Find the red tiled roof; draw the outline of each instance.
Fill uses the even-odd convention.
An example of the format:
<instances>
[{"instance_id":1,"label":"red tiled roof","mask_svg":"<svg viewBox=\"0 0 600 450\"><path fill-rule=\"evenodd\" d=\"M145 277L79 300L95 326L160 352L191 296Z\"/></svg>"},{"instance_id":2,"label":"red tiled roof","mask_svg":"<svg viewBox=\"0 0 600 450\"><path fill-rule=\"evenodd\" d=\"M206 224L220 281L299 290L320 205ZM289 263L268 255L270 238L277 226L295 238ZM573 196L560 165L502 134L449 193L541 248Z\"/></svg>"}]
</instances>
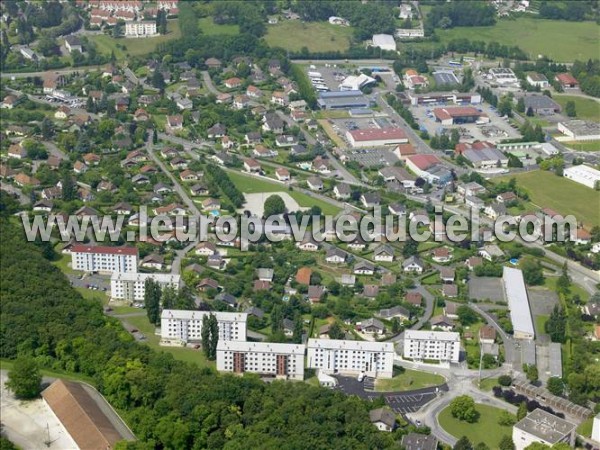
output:
<instances>
[{"instance_id":1,"label":"red tiled roof","mask_svg":"<svg viewBox=\"0 0 600 450\"><path fill-rule=\"evenodd\" d=\"M449 108L434 108L433 112L437 119L441 120L445 120L451 118L471 116L480 116L481 114L476 108L472 107L453 107Z\"/></svg>"},{"instance_id":2,"label":"red tiled roof","mask_svg":"<svg viewBox=\"0 0 600 450\"><path fill-rule=\"evenodd\" d=\"M407 158L410 162L421 170L426 170L430 167L441 162L437 156L430 154L417 154L419 155L414 155Z\"/></svg>"},{"instance_id":3,"label":"red tiled roof","mask_svg":"<svg viewBox=\"0 0 600 450\"><path fill-rule=\"evenodd\" d=\"M402 129L394 127L387 127L389 128L375 129L369 129L355 130L349 131L350 135L352 136L353 140L358 142L374 140L399 139L407 139L406 133Z\"/></svg>"},{"instance_id":4,"label":"red tiled roof","mask_svg":"<svg viewBox=\"0 0 600 450\"><path fill-rule=\"evenodd\" d=\"M570 84L568 85L574 84L578 84L578 82L571 74L567 73L563 73L556 75L556 78L560 83L565 84Z\"/></svg>"}]
</instances>

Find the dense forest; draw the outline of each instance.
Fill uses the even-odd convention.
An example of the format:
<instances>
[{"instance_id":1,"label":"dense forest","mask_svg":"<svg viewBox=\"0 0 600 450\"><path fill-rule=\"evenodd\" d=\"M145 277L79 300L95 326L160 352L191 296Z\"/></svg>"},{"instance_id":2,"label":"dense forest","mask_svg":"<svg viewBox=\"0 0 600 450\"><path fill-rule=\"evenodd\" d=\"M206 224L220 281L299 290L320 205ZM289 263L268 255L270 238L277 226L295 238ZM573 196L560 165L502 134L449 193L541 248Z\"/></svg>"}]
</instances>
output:
<instances>
[{"instance_id":1,"label":"dense forest","mask_svg":"<svg viewBox=\"0 0 600 450\"><path fill-rule=\"evenodd\" d=\"M19 355L30 355L43 367L77 372L93 378L99 389L123 415L141 441L122 445L121 449L192 449L209 448L248 449L303 448L330 449L398 448L398 435L378 432L369 422L368 409L375 406L357 398L302 383L275 382L267 385L254 376L238 377L220 375L209 369L200 369L193 365L175 360L170 354L156 352L134 341L117 320L105 317L99 304L81 297L69 284L66 278L42 256L42 251L33 244L24 243L22 230L5 217L16 208L3 197L0 224L0 275L1 279L0 354L2 358L14 359Z\"/></svg>"},{"instance_id":2,"label":"dense forest","mask_svg":"<svg viewBox=\"0 0 600 450\"><path fill-rule=\"evenodd\" d=\"M493 5L485 2L457 1L449 3L446 2L433 6L426 18L425 25L428 29L439 28L445 29L449 28L458 27L489 26L496 24L496 11Z\"/></svg>"}]
</instances>

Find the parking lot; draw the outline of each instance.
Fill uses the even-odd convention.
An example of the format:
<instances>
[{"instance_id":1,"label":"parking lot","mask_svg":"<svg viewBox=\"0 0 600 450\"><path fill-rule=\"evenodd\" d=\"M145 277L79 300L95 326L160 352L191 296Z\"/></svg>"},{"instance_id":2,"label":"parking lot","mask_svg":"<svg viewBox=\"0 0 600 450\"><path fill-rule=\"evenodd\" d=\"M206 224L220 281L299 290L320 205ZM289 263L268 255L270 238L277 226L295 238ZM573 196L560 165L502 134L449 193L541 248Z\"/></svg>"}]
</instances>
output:
<instances>
[{"instance_id":1,"label":"parking lot","mask_svg":"<svg viewBox=\"0 0 600 450\"><path fill-rule=\"evenodd\" d=\"M485 300L489 300L494 302L499 301L505 301L503 293L501 278L491 277L473 277L468 281L469 293L469 297L480 301Z\"/></svg>"},{"instance_id":2,"label":"parking lot","mask_svg":"<svg viewBox=\"0 0 600 450\"><path fill-rule=\"evenodd\" d=\"M91 274L83 274L79 275L69 275L69 279L73 287L86 288L86 289L103 291L106 292L110 289L110 279L107 275Z\"/></svg>"},{"instance_id":3,"label":"parking lot","mask_svg":"<svg viewBox=\"0 0 600 450\"><path fill-rule=\"evenodd\" d=\"M373 167L385 165L394 165L399 159L392 151L393 147L388 148L370 149L349 149L344 152L345 157L350 161L357 161L361 166L368 167Z\"/></svg>"}]
</instances>

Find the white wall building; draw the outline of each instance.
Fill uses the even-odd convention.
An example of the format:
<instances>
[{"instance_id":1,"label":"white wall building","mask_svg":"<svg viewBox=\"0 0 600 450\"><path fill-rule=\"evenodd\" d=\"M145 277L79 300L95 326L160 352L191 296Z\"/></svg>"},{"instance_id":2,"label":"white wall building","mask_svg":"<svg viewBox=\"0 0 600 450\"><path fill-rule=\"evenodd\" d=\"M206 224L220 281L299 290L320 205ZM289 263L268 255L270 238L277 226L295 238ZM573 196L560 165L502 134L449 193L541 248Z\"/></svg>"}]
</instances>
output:
<instances>
[{"instance_id":1,"label":"white wall building","mask_svg":"<svg viewBox=\"0 0 600 450\"><path fill-rule=\"evenodd\" d=\"M503 269L503 287L504 293L509 305L510 315L514 333L513 335L515 339L526 339L531 340L535 338L535 333L525 284L522 271L521 270L505 266Z\"/></svg>"},{"instance_id":2,"label":"white wall building","mask_svg":"<svg viewBox=\"0 0 600 450\"><path fill-rule=\"evenodd\" d=\"M111 279L111 298L135 302L140 302L144 301L145 289L145 284L146 280L151 279L158 283L163 288L168 287L172 287L178 291L181 287L181 279L180 275L165 273L129 273L113 272Z\"/></svg>"},{"instance_id":3,"label":"white wall building","mask_svg":"<svg viewBox=\"0 0 600 450\"><path fill-rule=\"evenodd\" d=\"M257 342L219 341L217 347L217 355L216 362L218 372L232 372L238 374L251 373L285 379L304 380L304 362L305 346L300 344Z\"/></svg>"},{"instance_id":4,"label":"white wall building","mask_svg":"<svg viewBox=\"0 0 600 450\"><path fill-rule=\"evenodd\" d=\"M155 21L133 21L125 23L125 37L149 37L157 35L157 29Z\"/></svg>"},{"instance_id":5,"label":"white wall building","mask_svg":"<svg viewBox=\"0 0 600 450\"><path fill-rule=\"evenodd\" d=\"M363 372L368 376L384 378L389 378L393 377L394 345L390 342L374 342L327 339L309 339L307 346L307 367L321 370L326 373L340 373L352 375L357 375Z\"/></svg>"},{"instance_id":6,"label":"white wall building","mask_svg":"<svg viewBox=\"0 0 600 450\"><path fill-rule=\"evenodd\" d=\"M89 272L97 272L110 273L114 272L137 273L138 251L136 247L121 247L95 246L78 244L73 246L71 251L72 261L72 269Z\"/></svg>"},{"instance_id":7,"label":"white wall building","mask_svg":"<svg viewBox=\"0 0 600 450\"><path fill-rule=\"evenodd\" d=\"M404 334L404 357L416 360L433 360L456 363L459 362L460 352L460 335L456 332L430 331L426 330L406 330Z\"/></svg>"},{"instance_id":8,"label":"white wall building","mask_svg":"<svg viewBox=\"0 0 600 450\"><path fill-rule=\"evenodd\" d=\"M557 123L557 130L575 141L600 140L600 125L599 123L575 119Z\"/></svg>"},{"instance_id":9,"label":"white wall building","mask_svg":"<svg viewBox=\"0 0 600 450\"><path fill-rule=\"evenodd\" d=\"M161 344L178 344L201 341L202 323L204 317L211 314L215 315L218 322L219 332L219 342L224 341L245 341L247 328L247 313L218 312L187 310L174 310L164 309L161 315Z\"/></svg>"},{"instance_id":10,"label":"white wall building","mask_svg":"<svg viewBox=\"0 0 600 450\"><path fill-rule=\"evenodd\" d=\"M383 50L396 51L396 44L394 36L386 34L374 34L372 40L373 46L381 48Z\"/></svg>"},{"instance_id":11,"label":"white wall building","mask_svg":"<svg viewBox=\"0 0 600 450\"><path fill-rule=\"evenodd\" d=\"M589 166L583 164L564 169L563 174L564 177L586 186L593 189L597 186L595 185L600 182L600 171Z\"/></svg>"},{"instance_id":12,"label":"white wall building","mask_svg":"<svg viewBox=\"0 0 600 450\"><path fill-rule=\"evenodd\" d=\"M576 425L538 408L529 414L519 422L513 426L513 430L512 439L515 446L515 450L523 450L530 445L534 443L541 443L550 446L559 443L566 443L574 448L575 440L575 432Z\"/></svg>"}]
</instances>

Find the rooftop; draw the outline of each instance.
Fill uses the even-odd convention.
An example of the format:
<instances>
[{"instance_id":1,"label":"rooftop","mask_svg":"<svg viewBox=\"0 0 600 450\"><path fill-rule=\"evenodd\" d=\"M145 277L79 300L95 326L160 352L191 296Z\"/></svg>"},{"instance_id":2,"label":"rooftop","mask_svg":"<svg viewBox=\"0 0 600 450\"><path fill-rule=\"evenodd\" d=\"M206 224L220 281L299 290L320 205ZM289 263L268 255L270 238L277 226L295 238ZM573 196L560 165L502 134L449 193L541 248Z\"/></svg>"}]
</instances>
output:
<instances>
[{"instance_id":1,"label":"rooftop","mask_svg":"<svg viewBox=\"0 0 600 450\"><path fill-rule=\"evenodd\" d=\"M379 342L359 341L345 340L323 339L309 339L308 341L307 348L318 348L336 350L347 350L366 351L389 352L394 352L394 344L391 342Z\"/></svg>"},{"instance_id":2,"label":"rooftop","mask_svg":"<svg viewBox=\"0 0 600 450\"><path fill-rule=\"evenodd\" d=\"M533 435L545 442L553 444L557 443L574 430L576 425L538 408L529 414L515 425L514 427Z\"/></svg>"},{"instance_id":3,"label":"rooftop","mask_svg":"<svg viewBox=\"0 0 600 450\"><path fill-rule=\"evenodd\" d=\"M523 274L521 270L505 266L503 269L503 283L504 289L509 305L511 320L514 330L534 335L534 329Z\"/></svg>"}]
</instances>

